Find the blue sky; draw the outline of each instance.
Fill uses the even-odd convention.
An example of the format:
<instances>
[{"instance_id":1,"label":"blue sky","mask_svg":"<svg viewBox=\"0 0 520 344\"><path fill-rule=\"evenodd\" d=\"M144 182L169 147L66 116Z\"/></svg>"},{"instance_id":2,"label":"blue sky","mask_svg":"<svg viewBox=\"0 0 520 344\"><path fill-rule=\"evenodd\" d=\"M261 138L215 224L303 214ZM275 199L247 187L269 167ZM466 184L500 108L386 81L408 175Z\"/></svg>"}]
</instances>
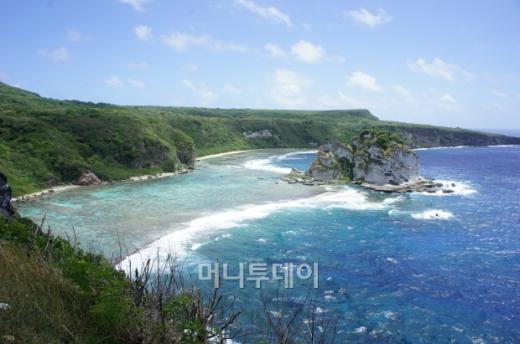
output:
<instances>
[{"instance_id":1,"label":"blue sky","mask_svg":"<svg viewBox=\"0 0 520 344\"><path fill-rule=\"evenodd\" d=\"M367 108L382 119L477 128L520 128L520 1L330 1L218 0L214 1L122 0L59 1L7 0L0 5L0 80L54 98L130 104L219 107L321 109Z\"/></svg>"}]
</instances>

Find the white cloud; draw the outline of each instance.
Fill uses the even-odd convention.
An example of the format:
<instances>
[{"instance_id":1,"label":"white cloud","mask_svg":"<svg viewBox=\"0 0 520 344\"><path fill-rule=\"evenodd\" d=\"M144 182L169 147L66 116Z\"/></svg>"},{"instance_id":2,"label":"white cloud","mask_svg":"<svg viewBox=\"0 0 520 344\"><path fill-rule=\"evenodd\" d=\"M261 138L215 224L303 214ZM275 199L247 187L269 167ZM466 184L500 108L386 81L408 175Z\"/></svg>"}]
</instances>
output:
<instances>
[{"instance_id":1,"label":"white cloud","mask_svg":"<svg viewBox=\"0 0 520 344\"><path fill-rule=\"evenodd\" d=\"M146 41L151 39L152 37L152 29L148 26L144 25L140 25L134 28L134 32L137 38L140 40Z\"/></svg>"},{"instance_id":2,"label":"white cloud","mask_svg":"<svg viewBox=\"0 0 520 344\"><path fill-rule=\"evenodd\" d=\"M133 69L148 69L149 65L146 61L136 61L134 62L130 62L124 65L128 68Z\"/></svg>"},{"instance_id":3,"label":"white cloud","mask_svg":"<svg viewBox=\"0 0 520 344\"><path fill-rule=\"evenodd\" d=\"M439 58L434 58L432 62L430 63L419 57L414 63L410 63L409 66L411 70L417 72L432 76L436 76L449 81L454 81L457 74L463 76L466 80L470 80L474 77L473 74L465 70L459 66L454 64L447 63Z\"/></svg>"},{"instance_id":4,"label":"white cloud","mask_svg":"<svg viewBox=\"0 0 520 344\"><path fill-rule=\"evenodd\" d=\"M231 84L228 84L224 86L223 90L225 93L232 94L242 94L243 92L244 91L240 88L236 86Z\"/></svg>"},{"instance_id":5,"label":"white cloud","mask_svg":"<svg viewBox=\"0 0 520 344\"><path fill-rule=\"evenodd\" d=\"M287 107L297 107L306 104L305 90L313 83L305 76L286 69L279 69L274 72L274 86L271 93L274 100L281 105Z\"/></svg>"},{"instance_id":6,"label":"white cloud","mask_svg":"<svg viewBox=\"0 0 520 344\"><path fill-rule=\"evenodd\" d=\"M192 72L198 72L199 70L199 66L193 63L186 63L183 68L185 71Z\"/></svg>"},{"instance_id":7,"label":"white cloud","mask_svg":"<svg viewBox=\"0 0 520 344\"><path fill-rule=\"evenodd\" d=\"M64 47L62 47L52 50L45 49L41 49L38 51L40 55L50 60L57 62L65 62L69 60L70 56L68 49Z\"/></svg>"},{"instance_id":8,"label":"white cloud","mask_svg":"<svg viewBox=\"0 0 520 344\"><path fill-rule=\"evenodd\" d=\"M492 93L494 95L497 97L502 98L509 98L509 94L507 94L507 93L495 90L493 90Z\"/></svg>"},{"instance_id":9,"label":"white cloud","mask_svg":"<svg viewBox=\"0 0 520 344\"><path fill-rule=\"evenodd\" d=\"M332 62L344 63L346 62L346 58L344 56L338 55L332 55L334 56L329 56L327 57L327 61Z\"/></svg>"},{"instance_id":10,"label":"white cloud","mask_svg":"<svg viewBox=\"0 0 520 344\"><path fill-rule=\"evenodd\" d=\"M270 57L275 58L287 58L287 55L285 51L280 47L274 44L269 43L264 45L264 49L266 50Z\"/></svg>"},{"instance_id":11,"label":"white cloud","mask_svg":"<svg viewBox=\"0 0 520 344\"><path fill-rule=\"evenodd\" d=\"M211 46L214 50L219 51L231 51L242 52L246 52L250 51L250 49L242 45L231 42L216 40L214 40Z\"/></svg>"},{"instance_id":12,"label":"white cloud","mask_svg":"<svg viewBox=\"0 0 520 344\"><path fill-rule=\"evenodd\" d=\"M347 83L349 86L356 87L369 91L376 92L381 90L381 88L377 82L376 78L368 74L364 73L360 71L356 71L350 75L347 79Z\"/></svg>"},{"instance_id":13,"label":"white cloud","mask_svg":"<svg viewBox=\"0 0 520 344\"><path fill-rule=\"evenodd\" d=\"M435 106L444 111L449 112L459 112L463 110L465 108L460 104L456 101L456 100L451 94L447 93L440 95L440 97L436 98L431 98L434 106Z\"/></svg>"},{"instance_id":14,"label":"white cloud","mask_svg":"<svg viewBox=\"0 0 520 344\"><path fill-rule=\"evenodd\" d=\"M342 55L329 55L322 46L304 40L300 40L291 46L289 50L291 56L294 60L307 63L317 63L323 61L340 63L344 63L346 60ZM264 45L264 49L269 57L273 58L284 59L289 57L289 55L284 48L272 43L268 43Z\"/></svg>"},{"instance_id":15,"label":"white cloud","mask_svg":"<svg viewBox=\"0 0 520 344\"><path fill-rule=\"evenodd\" d=\"M202 46L207 45L210 39L208 35L192 35L178 32L174 32L163 36L163 41L164 43L178 51L183 51L187 50L190 46Z\"/></svg>"},{"instance_id":16,"label":"white cloud","mask_svg":"<svg viewBox=\"0 0 520 344\"><path fill-rule=\"evenodd\" d=\"M355 98L341 91L338 91L338 96L342 103L346 105L347 106L354 108L362 108L364 107L362 103Z\"/></svg>"},{"instance_id":17,"label":"white cloud","mask_svg":"<svg viewBox=\"0 0 520 344\"><path fill-rule=\"evenodd\" d=\"M346 12L345 14L350 17L355 21L373 28L382 25L391 21L393 19L386 12L383 8L378 8L376 12L373 13L363 8L360 9Z\"/></svg>"},{"instance_id":18,"label":"white cloud","mask_svg":"<svg viewBox=\"0 0 520 344\"><path fill-rule=\"evenodd\" d=\"M440 97L440 100L443 102L451 104L455 104L456 102L456 101L451 94L447 93L446 93Z\"/></svg>"},{"instance_id":19,"label":"white cloud","mask_svg":"<svg viewBox=\"0 0 520 344\"><path fill-rule=\"evenodd\" d=\"M7 74L2 72L0 72L0 81L5 82L9 80L9 78Z\"/></svg>"},{"instance_id":20,"label":"white cloud","mask_svg":"<svg viewBox=\"0 0 520 344\"><path fill-rule=\"evenodd\" d=\"M105 84L106 84L111 87L118 88L119 88L123 87L124 83L119 77L115 76L111 76L111 77L105 80Z\"/></svg>"},{"instance_id":21,"label":"white cloud","mask_svg":"<svg viewBox=\"0 0 520 344\"><path fill-rule=\"evenodd\" d=\"M297 60L308 63L316 63L322 61L326 53L324 49L320 46L304 40L300 40L300 41L294 44L291 48L291 53L295 58Z\"/></svg>"},{"instance_id":22,"label":"white cloud","mask_svg":"<svg viewBox=\"0 0 520 344\"><path fill-rule=\"evenodd\" d=\"M213 102L218 98L218 94L216 93L203 83L197 83L192 81L188 79L184 79L182 82L182 86L183 85L197 94L203 104L205 105L209 104Z\"/></svg>"},{"instance_id":23,"label":"white cloud","mask_svg":"<svg viewBox=\"0 0 520 344\"><path fill-rule=\"evenodd\" d=\"M89 40L92 37L84 35L77 31L72 29L68 29L66 32L66 41L70 43L75 43Z\"/></svg>"},{"instance_id":24,"label":"white cloud","mask_svg":"<svg viewBox=\"0 0 520 344\"><path fill-rule=\"evenodd\" d=\"M253 13L257 14L261 17L285 24L287 27L291 27L292 23L291 19L288 15L284 13L274 6L266 7L261 6L250 0L234 0L234 3L241 7L242 7Z\"/></svg>"},{"instance_id":25,"label":"white cloud","mask_svg":"<svg viewBox=\"0 0 520 344\"><path fill-rule=\"evenodd\" d=\"M415 103L415 97L413 93L413 92L401 85L397 84L392 87L394 91L400 95L403 99L410 103Z\"/></svg>"},{"instance_id":26,"label":"white cloud","mask_svg":"<svg viewBox=\"0 0 520 344\"><path fill-rule=\"evenodd\" d=\"M130 78L126 81L131 85L137 88L144 88L145 86L146 85L142 82L135 79Z\"/></svg>"},{"instance_id":27,"label":"white cloud","mask_svg":"<svg viewBox=\"0 0 520 344\"><path fill-rule=\"evenodd\" d=\"M141 89L145 87L144 83L138 80L131 78L126 79L126 84L124 80L119 77L114 75L105 80L105 84L111 87L116 88L121 88L127 84L133 86L133 87Z\"/></svg>"},{"instance_id":28,"label":"white cloud","mask_svg":"<svg viewBox=\"0 0 520 344\"><path fill-rule=\"evenodd\" d=\"M323 109L332 109L340 107L339 106L339 102L338 104L337 100L330 96L325 94L320 96L316 98L316 102L322 110Z\"/></svg>"},{"instance_id":29,"label":"white cloud","mask_svg":"<svg viewBox=\"0 0 520 344\"><path fill-rule=\"evenodd\" d=\"M120 3L126 4L130 6L135 10L140 12L144 12L144 4L148 2L150 0L119 0Z\"/></svg>"},{"instance_id":30,"label":"white cloud","mask_svg":"<svg viewBox=\"0 0 520 344\"><path fill-rule=\"evenodd\" d=\"M243 45L240 45L232 42L217 40L206 34L195 35L179 32L173 32L162 36L163 42L167 45L178 51L185 51L192 47L202 47L216 51L225 51L248 52L251 50Z\"/></svg>"}]
</instances>

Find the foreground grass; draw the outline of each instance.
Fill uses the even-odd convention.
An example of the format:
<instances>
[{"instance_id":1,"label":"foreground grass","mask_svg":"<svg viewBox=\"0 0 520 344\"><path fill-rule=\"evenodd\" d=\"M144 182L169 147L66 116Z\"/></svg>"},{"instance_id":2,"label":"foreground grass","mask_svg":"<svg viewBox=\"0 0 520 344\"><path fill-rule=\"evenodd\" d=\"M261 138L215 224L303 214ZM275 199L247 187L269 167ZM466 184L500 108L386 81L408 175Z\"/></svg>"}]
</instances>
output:
<instances>
[{"instance_id":1,"label":"foreground grass","mask_svg":"<svg viewBox=\"0 0 520 344\"><path fill-rule=\"evenodd\" d=\"M40 227L27 219L15 217L8 220L0 216L0 302L9 305L0 310L0 342L14 340L21 343L205 343L219 331L212 325L214 308L207 310L196 290L177 285L174 271L165 279L152 279L150 274L138 274L131 280L121 272L114 269L108 261L101 256L83 251L76 245L71 245L68 241L43 232Z\"/></svg>"},{"instance_id":2,"label":"foreground grass","mask_svg":"<svg viewBox=\"0 0 520 344\"><path fill-rule=\"evenodd\" d=\"M0 279L2 283L0 289L0 300L9 304L9 310L0 311L0 335L4 336L11 335L18 341L32 343L56 343L66 341L74 341L88 338L91 319L88 315L87 303L83 294L71 281L67 279L56 269L44 261L32 258L9 242L1 242L0 247Z\"/></svg>"}]
</instances>

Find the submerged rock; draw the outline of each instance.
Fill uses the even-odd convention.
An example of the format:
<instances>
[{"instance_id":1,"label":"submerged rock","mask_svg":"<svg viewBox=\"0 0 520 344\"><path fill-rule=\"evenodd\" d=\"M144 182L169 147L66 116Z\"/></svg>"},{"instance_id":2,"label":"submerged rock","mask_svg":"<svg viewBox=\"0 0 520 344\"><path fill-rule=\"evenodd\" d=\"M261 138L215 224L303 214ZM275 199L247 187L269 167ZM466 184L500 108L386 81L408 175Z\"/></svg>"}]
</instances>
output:
<instances>
[{"instance_id":1,"label":"submerged rock","mask_svg":"<svg viewBox=\"0 0 520 344\"><path fill-rule=\"evenodd\" d=\"M97 185L102 185L101 181L94 173L90 172L84 172L78 179L76 183L78 185L84 186Z\"/></svg>"},{"instance_id":2,"label":"submerged rock","mask_svg":"<svg viewBox=\"0 0 520 344\"><path fill-rule=\"evenodd\" d=\"M12 191L7 181L7 177L0 171L0 216L8 217L14 215L15 211L11 203L12 195Z\"/></svg>"}]
</instances>

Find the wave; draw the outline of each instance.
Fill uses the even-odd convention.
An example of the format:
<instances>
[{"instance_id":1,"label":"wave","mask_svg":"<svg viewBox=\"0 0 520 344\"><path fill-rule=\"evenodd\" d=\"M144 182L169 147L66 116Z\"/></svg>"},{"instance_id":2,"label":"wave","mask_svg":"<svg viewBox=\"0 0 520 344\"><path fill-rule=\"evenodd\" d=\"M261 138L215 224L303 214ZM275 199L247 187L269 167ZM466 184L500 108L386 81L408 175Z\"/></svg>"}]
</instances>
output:
<instances>
[{"instance_id":1,"label":"wave","mask_svg":"<svg viewBox=\"0 0 520 344\"><path fill-rule=\"evenodd\" d=\"M454 191L450 193L446 193L441 190L434 193L421 193L421 195L438 196L455 196L459 195L461 196L465 196L477 193L477 190L471 186L468 182L464 182L448 180L435 179L434 182L437 183L441 183L446 186L448 190Z\"/></svg>"},{"instance_id":2,"label":"wave","mask_svg":"<svg viewBox=\"0 0 520 344\"><path fill-rule=\"evenodd\" d=\"M251 160L245 162L243 165L244 168L255 170L260 170L272 172L282 174L288 174L290 173L292 169L291 168L281 167L277 166L273 164L273 157L269 158L259 159L255 159Z\"/></svg>"},{"instance_id":3,"label":"wave","mask_svg":"<svg viewBox=\"0 0 520 344\"><path fill-rule=\"evenodd\" d=\"M246 161L242 166L248 169L260 170L272 172L282 174L286 174L290 173L292 169L287 167L283 167L277 166L274 162L275 160L279 161L284 160L297 160L306 159L303 157L297 157L298 155L309 154L314 154L318 152L317 150L308 150L304 151L300 151L292 152L281 155L272 156L268 158L254 159Z\"/></svg>"},{"instance_id":4,"label":"wave","mask_svg":"<svg viewBox=\"0 0 520 344\"><path fill-rule=\"evenodd\" d=\"M295 157L299 155L299 156L307 154L317 154L318 152L318 150L303 150L305 151L300 151L292 152L278 156L275 157L277 161L278 160L301 160L306 158L304 157Z\"/></svg>"},{"instance_id":5,"label":"wave","mask_svg":"<svg viewBox=\"0 0 520 344\"><path fill-rule=\"evenodd\" d=\"M170 256L181 257L198 248L202 245L190 244L203 233L243 226L246 222L262 219L279 212L290 209L307 209L311 208L327 209L336 208L352 210L382 210L388 208L391 203L383 201L379 202L369 201L363 192L348 186L327 188L326 192L311 197L260 204L249 204L203 216L186 223L169 234L159 239L135 253L128 256L119 264L120 268L128 272L143 265L149 259L157 259L158 264Z\"/></svg>"},{"instance_id":6,"label":"wave","mask_svg":"<svg viewBox=\"0 0 520 344\"><path fill-rule=\"evenodd\" d=\"M454 215L450 212L436 209L432 209L419 213L412 213L411 216L412 218L422 220L446 220L451 219Z\"/></svg>"}]
</instances>

